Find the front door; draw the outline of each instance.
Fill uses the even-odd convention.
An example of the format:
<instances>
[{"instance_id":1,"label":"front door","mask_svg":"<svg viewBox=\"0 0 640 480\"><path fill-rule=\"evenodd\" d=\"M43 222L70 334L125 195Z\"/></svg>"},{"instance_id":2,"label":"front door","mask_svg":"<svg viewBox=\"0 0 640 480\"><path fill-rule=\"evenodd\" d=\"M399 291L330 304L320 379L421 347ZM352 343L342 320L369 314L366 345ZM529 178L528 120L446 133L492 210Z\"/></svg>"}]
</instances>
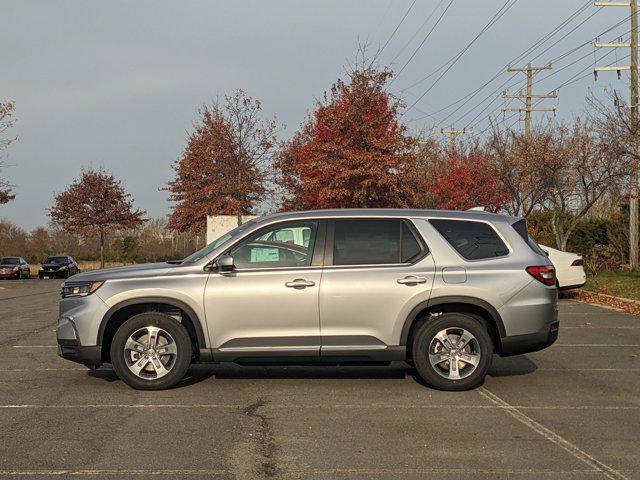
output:
<instances>
[{"instance_id":1,"label":"front door","mask_svg":"<svg viewBox=\"0 0 640 480\"><path fill-rule=\"evenodd\" d=\"M234 258L235 270L229 273L210 273L205 290L205 309L209 333L214 349L214 359L231 360L247 357L266 357L280 355L319 356L320 336L318 299L322 270L322 254L324 242L324 223L316 221L289 221L270 225L251 234L226 252Z\"/></svg>"}]
</instances>

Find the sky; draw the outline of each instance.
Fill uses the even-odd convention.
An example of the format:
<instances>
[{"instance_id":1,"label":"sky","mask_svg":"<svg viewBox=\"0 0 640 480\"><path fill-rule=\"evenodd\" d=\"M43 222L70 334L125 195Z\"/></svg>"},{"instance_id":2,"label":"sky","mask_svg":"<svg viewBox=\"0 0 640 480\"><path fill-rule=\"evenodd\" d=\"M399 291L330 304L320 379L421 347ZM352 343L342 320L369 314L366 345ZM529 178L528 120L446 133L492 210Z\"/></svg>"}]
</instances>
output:
<instances>
[{"instance_id":1,"label":"sky","mask_svg":"<svg viewBox=\"0 0 640 480\"><path fill-rule=\"evenodd\" d=\"M354 57L359 43L367 43L372 53L384 47L376 61L398 70L416 53L388 89L411 106L426 91L425 96L401 117L412 129L430 131L456 122L456 128L471 127L479 136L491 111L501 120L499 87L512 76L503 68L575 12L580 15L514 66L522 66L529 61L542 65L559 56L551 71L536 75L536 91L546 93L577 75L578 81L559 89L559 100L546 100L541 106L557 105L559 119L569 119L584 113L587 93L602 95L605 87L628 89L624 76L620 82L614 73L602 73L596 83L591 74L595 60L606 54L601 64L628 64L625 49L597 51L590 43L571 52L629 16L625 7L598 8L581 0L454 0L444 13L450 0L212 1L72 1L0 0L3 22L3 47L0 51L0 101L14 100L17 122L12 132L20 140L8 148L3 176L15 186L16 200L0 207L0 215L29 230L49 222L46 212L55 194L64 190L86 167L103 168L122 180L138 206L154 218L171 212L166 192L160 190L172 177L171 165L181 154L199 106L239 87L262 102L266 118L274 116L287 127L280 133L282 140L291 136L308 113ZM439 68L469 44L498 11L504 14L474 42L437 83L432 84L444 70ZM471 93L497 74L497 79L474 95L454 114L461 101L443 112L437 111ZM602 37L602 41L612 41L630 31L628 20ZM507 85L520 82L513 90L518 90L525 77L518 73ZM415 50L443 13L442 19L421 47ZM521 129L515 116L504 123ZM407 89L430 73L428 80ZM487 102L468 112L487 96Z\"/></svg>"}]
</instances>

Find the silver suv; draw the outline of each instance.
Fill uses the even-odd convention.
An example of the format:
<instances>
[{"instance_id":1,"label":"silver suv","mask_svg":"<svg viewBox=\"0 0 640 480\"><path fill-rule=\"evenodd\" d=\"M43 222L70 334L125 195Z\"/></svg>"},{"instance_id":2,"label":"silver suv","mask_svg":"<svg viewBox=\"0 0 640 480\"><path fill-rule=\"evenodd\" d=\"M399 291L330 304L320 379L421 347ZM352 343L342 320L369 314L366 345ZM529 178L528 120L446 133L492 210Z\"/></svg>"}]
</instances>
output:
<instances>
[{"instance_id":1,"label":"silver suv","mask_svg":"<svg viewBox=\"0 0 640 480\"><path fill-rule=\"evenodd\" d=\"M115 268L79 274L63 283L57 334L60 356L93 368L110 362L118 376L135 389L165 389L181 381L192 363L226 362L249 363L315 362L325 365L406 361L429 386L446 390L466 390L480 385L491 365L493 353L506 356L539 350L553 344L558 334L556 275L547 257L528 236L524 219L480 212L362 209L357 210L328 210L275 214L247 222L182 261Z\"/></svg>"}]
</instances>

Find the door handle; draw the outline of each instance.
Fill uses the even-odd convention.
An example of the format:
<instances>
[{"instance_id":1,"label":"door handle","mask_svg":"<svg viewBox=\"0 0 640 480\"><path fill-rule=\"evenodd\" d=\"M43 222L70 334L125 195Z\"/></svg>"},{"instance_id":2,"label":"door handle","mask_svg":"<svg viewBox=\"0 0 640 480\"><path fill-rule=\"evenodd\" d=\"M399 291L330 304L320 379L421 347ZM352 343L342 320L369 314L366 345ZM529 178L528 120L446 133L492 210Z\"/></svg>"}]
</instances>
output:
<instances>
[{"instance_id":1,"label":"door handle","mask_svg":"<svg viewBox=\"0 0 640 480\"><path fill-rule=\"evenodd\" d=\"M315 282L311 281L308 281L304 279L296 279L288 283L286 281L285 286L289 288L302 289L315 286Z\"/></svg>"},{"instance_id":2,"label":"door handle","mask_svg":"<svg viewBox=\"0 0 640 480\"><path fill-rule=\"evenodd\" d=\"M427 280L425 277L413 276L408 276L397 280L397 284L410 285L419 284L423 284L427 282Z\"/></svg>"}]
</instances>

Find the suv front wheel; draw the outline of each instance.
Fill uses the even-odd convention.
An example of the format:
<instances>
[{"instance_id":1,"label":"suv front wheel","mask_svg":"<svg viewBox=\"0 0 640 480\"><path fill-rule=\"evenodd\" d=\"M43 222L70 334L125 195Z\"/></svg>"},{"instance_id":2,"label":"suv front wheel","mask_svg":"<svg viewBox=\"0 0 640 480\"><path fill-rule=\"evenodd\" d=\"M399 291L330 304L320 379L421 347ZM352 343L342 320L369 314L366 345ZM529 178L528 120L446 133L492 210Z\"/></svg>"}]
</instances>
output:
<instances>
[{"instance_id":1,"label":"suv front wheel","mask_svg":"<svg viewBox=\"0 0 640 480\"><path fill-rule=\"evenodd\" d=\"M491 364L493 352L493 346L491 338L487 331L481 323L470 316L458 313L445 313L437 316L431 316L418 325L413 337L412 354L414 365L420 377L430 386L441 390L458 391L471 389L478 386L482 383Z\"/></svg>"},{"instance_id":2,"label":"suv front wheel","mask_svg":"<svg viewBox=\"0 0 640 480\"><path fill-rule=\"evenodd\" d=\"M113 339L110 350L111 362L118 377L133 388L141 390L159 390L169 388L182 379L190 366L192 355L192 346L188 332L183 325L167 315L157 312L146 312L137 315L126 321L117 331Z\"/></svg>"}]
</instances>

